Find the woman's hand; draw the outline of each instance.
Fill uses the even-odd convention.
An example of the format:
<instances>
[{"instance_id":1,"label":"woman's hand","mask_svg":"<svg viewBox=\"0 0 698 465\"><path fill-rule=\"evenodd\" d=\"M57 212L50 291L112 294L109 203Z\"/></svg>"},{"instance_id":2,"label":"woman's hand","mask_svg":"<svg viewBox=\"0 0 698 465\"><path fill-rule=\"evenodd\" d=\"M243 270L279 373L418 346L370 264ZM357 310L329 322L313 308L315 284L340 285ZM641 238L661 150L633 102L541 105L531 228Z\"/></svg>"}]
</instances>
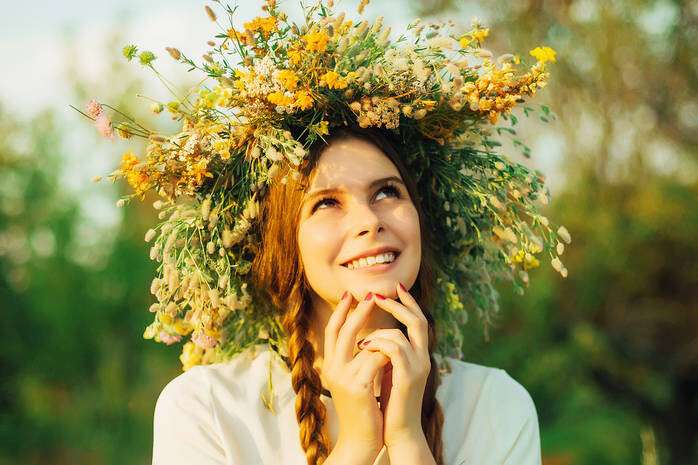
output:
<instances>
[{"instance_id":1,"label":"woman's hand","mask_svg":"<svg viewBox=\"0 0 698 465\"><path fill-rule=\"evenodd\" d=\"M399 329L379 329L366 336L361 348L369 351L383 353L390 359L390 363L383 376L381 384L381 406L384 428L383 439L386 446L390 447L403 440L408 441L423 435L421 420L422 400L431 365L428 349L428 322L414 298L398 283L397 292L400 302L378 295L374 298L377 306L387 311L407 327L409 341Z\"/></svg>"},{"instance_id":2,"label":"woman's hand","mask_svg":"<svg viewBox=\"0 0 698 465\"><path fill-rule=\"evenodd\" d=\"M321 369L321 376L332 396L339 422L339 436L337 444L351 449L356 457L369 455L375 458L383 447L383 415L374 394L374 379L378 373L389 361L388 357L380 352L363 350L354 355L355 342L358 333L364 325L375 304L374 299L360 301L352 312L348 312L354 297L347 291L331 315L325 328L323 361Z\"/></svg>"}]
</instances>

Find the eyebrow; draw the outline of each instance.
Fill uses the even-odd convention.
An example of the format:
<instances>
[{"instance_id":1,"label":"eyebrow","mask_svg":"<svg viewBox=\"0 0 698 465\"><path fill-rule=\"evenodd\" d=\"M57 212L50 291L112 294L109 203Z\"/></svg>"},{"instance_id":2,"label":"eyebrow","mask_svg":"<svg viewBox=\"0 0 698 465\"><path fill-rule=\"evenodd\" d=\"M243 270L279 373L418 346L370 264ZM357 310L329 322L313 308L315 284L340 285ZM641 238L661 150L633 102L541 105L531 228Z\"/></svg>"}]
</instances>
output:
<instances>
[{"instance_id":1,"label":"eyebrow","mask_svg":"<svg viewBox=\"0 0 698 465\"><path fill-rule=\"evenodd\" d=\"M324 189L316 190L309 192L305 198L302 203L304 204L310 200L323 194L336 193L342 190L338 188L328 188ZM396 176L389 176L374 180L368 184L367 188L370 189L378 185L385 183L389 181L393 181L398 183L404 186L403 180Z\"/></svg>"}]
</instances>

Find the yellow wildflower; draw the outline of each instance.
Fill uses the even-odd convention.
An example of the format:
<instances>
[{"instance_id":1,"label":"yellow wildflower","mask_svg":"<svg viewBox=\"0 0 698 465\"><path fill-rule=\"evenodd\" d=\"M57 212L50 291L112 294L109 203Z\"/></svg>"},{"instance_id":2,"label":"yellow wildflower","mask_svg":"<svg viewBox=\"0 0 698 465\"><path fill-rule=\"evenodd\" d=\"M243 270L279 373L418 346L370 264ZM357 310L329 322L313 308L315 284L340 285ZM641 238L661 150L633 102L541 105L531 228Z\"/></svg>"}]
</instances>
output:
<instances>
[{"instance_id":1,"label":"yellow wildflower","mask_svg":"<svg viewBox=\"0 0 698 465\"><path fill-rule=\"evenodd\" d=\"M295 65L299 64L302 58L302 52L299 50L293 49L288 51L288 57L289 61L291 64Z\"/></svg>"},{"instance_id":2,"label":"yellow wildflower","mask_svg":"<svg viewBox=\"0 0 698 465\"><path fill-rule=\"evenodd\" d=\"M279 105L284 106L289 105L294 102L291 98L285 95L281 92L276 91L271 93L267 95L267 100L275 105Z\"/></svg>"},{"instance_id":3,"label":"yellow wildflower","mask_svg":"<svg viewBox=\"0 0 698 465\"><path fill-rule=\"evenodd\" d=\"M212 144L213 150L224 160L228 160L230 157L230 151L231 143L230 139L217 139Z\"/></svg>"},{"instance_id":4,"label":"yellow wildflower","mask_svg":"<svg viewBox=\"0 0 698 465\"><path fill-rule=\"evenodd\" d=\"M317 128L317 134L322 135L328 135L329 133L328 125L328 121L324 120L319 123L319 124Z\"/></svg>"},{"instance_id":5,"label":"yellow wildflower","mask_svg":"<svg viewBox=\"0 0 698 465\"><path fill-rule=\"evenodd\" d=\"M192 367L199 364L201 360L203 353L203 349L190 341L184 344L183 350L179 358L182 364L183 371L186 371Z\"/></svg>"},{"instance_id":6,"label":"yellow wildflower","mask_svg":"<svg viewBox=\"0 0 698 465\"><path fill-rule=\"evenodd\" d=\"M434 109L437 103L435 100L419 100L420 105L425 109L429 110Z\"/></svg>"},{"instance_id":7,"label":"yellow wildflower","mask_svg":"<svg viewBox=\"0 0 698 465\"><path fill-rule=\"evenodd\" d=\"M122 174L126 179L129 185L139 194L141 194L149 189L149 176L145 170L139 170L137 167L140 163L137 157L130 151L125 153L122 157L120 168Z\"/></svg>"},{"instance_id":8,"label":"yellow wildflower","mask_svg":"<svg viewBox=\"0 0 698 465\"><path fill-rule=\"evenodd\" d=\"M464 35L459 39L459 43L461 48L466 48L471 43L471 39Z\"/></svg>"},{"instance_id":9,"label":"yellow wildflower","mask_svg":"<svg viewBox=\"0 0 698 465\"><path fill-rule=\"evenodd\" d=\"M312 51L325 52L329 38L329 36L323 31L306 34L303 38L307 45L307 50Z\"/></svg>"},{"instance_id":10,"label":"yellow wildflower","mask_svg":"<svg viewBox=\"0 0 698 465\"><path fill-rule=\"evenodd\" d=\"M525 270L536 268L540 266L540 263L538 259L531 254L530 253L526 253L524 257L524 269L527 269Z\"/></svg>"},{"instance_id":11,"label":"yellow wildflower","mask_svg":"<svg viewBox=\"0 0 698 465\"><path fill-rule=\"evenodd\" d=\"M295 93L295 99L294 106L302 110L307 110L313 107L313 98L308 90L300 90Z\"/></svg>"},{"instance_id":12,"label":"yellow wildflower","mask_svg":"<svg viewBox=\"0 0 698 465\"><path fill-rule=\"evenodd\" d=\"M277 31L277 19L273 15L268 17L259 17L255 18L251 21L244 23L245 30L251 33L258 32L262 32L264 38L268 38L272 32Z\"/></svg>"},{"instance_id":13,"label":"yellow wildflower","mask_svg":"<svg viewBox=\"0 0 698 465\"><path fill-rule=\"evenodd\" d=\"M123 154L120 167L122 172L125 173L131 170L134 166L138 164L138 158L130 151Z\"/></svg>"},{"instance_id":14,"label":"yellow wildflower","mask_svg":"<svg viewBox=\"0 0 698 465\"><path fill-rule=\"evenodd\" d=\"M338 73L334 71L329 71L322 76L320 81L320 85L329 87L331 89L343 89L347 87L347 81Z\"/></svg>"},{"instance_id":15,"label":"yellow wildflower","mask_svg":"<svg viewBox=\"0 0 698 465\"><path fill-rule=\"evenodd\" d=\"M482 29L478 29L471 33L471 35L472 39L477 41L479 43L483 41L489 34L489 28L484 28Z\"/></svg>"},{"instance_id":16,"label":"yellow wildflower","mask_svg":"<svg viewBox=\"0 0 698 465\"><path fill-rule=\"evenodd\" d=\"M542 47L537 47L529 52L531 56L535 57L539 62L544 64L549 61L554 63L556 60L556 51L549 47L546 46Z\"/></svg>"},{"instance_id":17,"label":"yellow wildflower","mask_svg":"<svg viewBox=\"0 0 698 465\"><path fill-rule=\"evenodd\" d=\"M226 33L227 37L232 40L240 40L240 38L242 34L234 29L235 28L229 28Z\"/></svg>"},{"instance_id":18,"label":"yellow wildflower","mask_svg":"<svg viewBox=\"0 0 698 465\"><path fill-rule=\"evenodd\" d=\"M188 334L193 330L193 326L188 322L184 320L180 319L177 319L173 325L174 331L183 336Z\"/></svg>"},{"instance_id":19,"label":"yellow wildflower","mask_svg":"<svg viewBox=\"0 0 698 465\"><path fill-rule=\"evenodd\" d=\"M280 70L277 75L278 80L285 88L289 90L293 90L296 88L298 81L298 77L293 71L289 70Z\"/></svg>"},{"instance_id":20,"label":"yellow wildflower","mask_svg":"<svg viewBox=\"0 0 698 465\"><path fill-rule=\"evenodd\" d=\"M208 160L202 159L195 163L190 166L187 174L192 177L197 185L200 185L203 181L204 177L214 178L213 174L207 170Z\"/></svg>"}]
</instances>

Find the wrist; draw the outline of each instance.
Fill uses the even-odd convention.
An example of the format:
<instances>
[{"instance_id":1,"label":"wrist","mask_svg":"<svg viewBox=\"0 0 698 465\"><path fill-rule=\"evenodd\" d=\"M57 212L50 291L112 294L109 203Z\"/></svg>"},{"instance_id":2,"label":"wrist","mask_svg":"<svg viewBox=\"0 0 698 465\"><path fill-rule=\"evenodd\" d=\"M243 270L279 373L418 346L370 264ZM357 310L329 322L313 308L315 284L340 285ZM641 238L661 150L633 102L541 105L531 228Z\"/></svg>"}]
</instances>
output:
<instances>
[{"instance_id":1,"label":"wrist","mask_svg":"<svg viewBox=\"0 0 698 465\"><path fill-rule=\"evenodd\" d=\"M386 443L388 456L391 463L410 464L418 464L433 465L435 462L424 433L420 430L407 432L391 442L388 446Z\"/></svg>"},{"instance_id":2,"label":"wrist","mask_svg":"<svg viewBox=\"0 0 698 465\"><path fill-rule=\"evenodd\" d=\"M403 430L399 432L394 432L389 438L385 437L385 443L388 448L397 447L418 443L426 442L426 437L420 424Z\"/></svg>"},{"instance_id":3,"label":"wrist","mask_svg":"<svg viewBox=\"0 0 698 465\"><path fill-rule=\"evenodd\" d=\"M376 444L356 439L340 436L337 441L331 452L332 463L357 465L361 464L372 465L383 447L383 444Z\"/></svg>"}]
</instances>

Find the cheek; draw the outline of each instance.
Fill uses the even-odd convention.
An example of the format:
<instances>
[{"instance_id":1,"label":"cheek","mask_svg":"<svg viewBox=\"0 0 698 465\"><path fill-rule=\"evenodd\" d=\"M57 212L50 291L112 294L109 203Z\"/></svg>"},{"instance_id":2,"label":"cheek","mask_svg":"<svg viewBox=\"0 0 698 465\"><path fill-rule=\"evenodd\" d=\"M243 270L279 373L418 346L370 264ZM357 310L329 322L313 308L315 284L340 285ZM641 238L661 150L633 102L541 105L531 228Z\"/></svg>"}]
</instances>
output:
<instances>
[{"instance_id":1,"label":"cheek","mask_svg":"<svg viewBox=\"0 0 698 465\"><path fill-rule=\"evenodd\" d=\"M315 265L331 261L337 248L336 231L335 227L335 234L332 233L333 229L327 223L315 222L308 220L299 226L298 241L301 258L306 268L311 268Z\"/></svg>"},{"instance_id":2,"label":"cheek","mask_svg":"<svg viewBox=\"0 0 698 465\"><path fill-rule=\"evenodd\" d=\"M421 239L419 217L414 205L411 204L402 206L396 209L393 214L395 229L401 237L400 237L405 243L407 245L413 246L421 244Z\"/></svg>"}]
</instances>

